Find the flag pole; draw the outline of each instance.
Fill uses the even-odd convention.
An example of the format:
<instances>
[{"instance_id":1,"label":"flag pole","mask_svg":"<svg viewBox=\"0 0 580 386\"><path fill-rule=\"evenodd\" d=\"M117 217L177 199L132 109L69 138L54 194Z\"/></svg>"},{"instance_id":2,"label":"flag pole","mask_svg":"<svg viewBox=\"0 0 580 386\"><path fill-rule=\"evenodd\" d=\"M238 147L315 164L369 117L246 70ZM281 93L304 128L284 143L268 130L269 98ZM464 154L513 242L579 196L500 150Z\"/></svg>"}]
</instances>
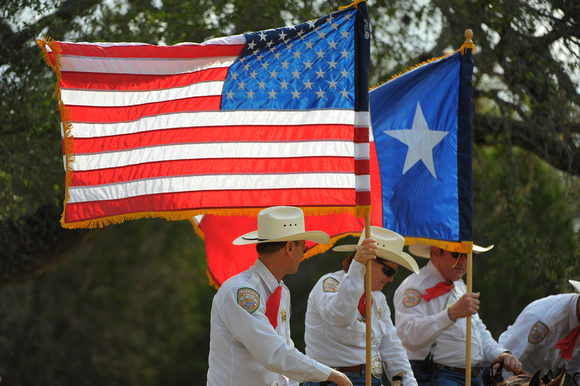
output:
<instances>
[{"instance_id":1,"label":"flag pole","mask_svg":"<svg viewBox=\"0 0 580 386\"><path fill-rule=\"evenodd\" d=\"M471 315L468 315L466 322L466 369L465 374L466 378L465 383L466 386L471 386L471 334L472 320ZM469 252L467 255L467 291L468 293L472 292L472 253L474 252Z\"/></svg>"},{"instance_id":2,"label":"flag pole","mask_svg":"<svg viewBox=\"0 0 580 386\"><path fill-rule=\"evenodd\" d=\"M371 264L371 259L366 264L366 269L365 286L366 290L365 305L366 331L366 365L365 369L366 379L366 386L371 386L371 371L372 351L371 353L372 345L371 339L372 337L371 319L372 303L372 295ZM370 212L365 218L365 238L371 238Z\"/></svg>"},{"instance_id":3,"label":"flag pole","mask_svg":"<svg viewBox=\"0 0 580 386\"><path fill-rule=\"evenodd\" d=\"M469 314L466 321L466 370L465 375L466 377L465 386L471 386L471 341L472 336L471 332L472 328L472 318ZM472 269L473 257L473 251L471 250L467 255L467 281L466 285L468 293L473 292L472 279L473 267ZM470 29L466 29L464 34L465 38L465 41L461 48L462 56L466 51L468 49L475 51L475 46L472 39L473 37L473 31ZM471 86L471 75L470 73L469 84ZM471 90L470 92L469 98L471 104ZM470 111L470 116L471 114L471 108ZM469 117L471 123L471 116L470 118Z\"/></svg>"}]
</instances>

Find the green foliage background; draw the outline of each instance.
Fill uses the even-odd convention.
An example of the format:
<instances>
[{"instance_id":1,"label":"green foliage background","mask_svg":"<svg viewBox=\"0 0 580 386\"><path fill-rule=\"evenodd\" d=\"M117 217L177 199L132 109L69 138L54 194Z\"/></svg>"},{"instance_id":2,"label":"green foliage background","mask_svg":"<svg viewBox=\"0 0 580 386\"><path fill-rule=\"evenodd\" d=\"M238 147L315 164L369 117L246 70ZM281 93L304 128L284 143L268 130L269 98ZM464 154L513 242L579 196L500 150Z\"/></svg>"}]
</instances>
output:
<instances>
[{"instance_id":1,"label":"green foliage background","mask_svg":"<svg viewBox=\"0 0 580 386\"><path fill-rule=\"evenodd\" d=\"M131 386L205 384L209 343L209 314L214 290L208 283L203 241L194 233L191 224L153 219L132 221L98 230L64 230L59 224L64 192L60 124L54 92L55 76L43 62L34 40L44 36L71 41L133 41L172 44L265 29L297 23L326 14L348 4L337 1L236 0L162 1L132 0L5 0L0 3L0 173L0 374L3 386L104 385ZM573 291L566 279L580 279L580 241L577 229L580 216L578 178L580 174L578 77L580 59L574 49L580 39L580 7L577 2L542 0L531 6L525 1L433 0L422 2L376 0L369 3L373 29L371 84L376 84L409 67L462 45L464 28L473 28L478 51L474 58L474 131L473 184L475 242L480 245L496 244L493 250L474 259L474 290L482 292L480 314L496 339L528 303L546 295ZM343 256L327 253L304 262L297 274L284 278L293 293L292 335L298 348L303 349L304 314L309 290L321 274L340 269ZM403 272L385 290L388 300L407 273ZM555 55L566 47L572 47L567 55Z\"/></svg>"}]
</instances>

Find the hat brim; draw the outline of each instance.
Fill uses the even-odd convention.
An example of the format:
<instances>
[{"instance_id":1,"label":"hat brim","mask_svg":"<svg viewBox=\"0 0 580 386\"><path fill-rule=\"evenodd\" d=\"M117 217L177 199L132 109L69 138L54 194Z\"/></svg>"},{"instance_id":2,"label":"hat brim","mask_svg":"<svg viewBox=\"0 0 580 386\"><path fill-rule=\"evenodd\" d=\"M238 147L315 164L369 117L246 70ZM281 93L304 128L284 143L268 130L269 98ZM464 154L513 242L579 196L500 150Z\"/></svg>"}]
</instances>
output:
<instances>
[{"instance_id":1,"label":"hat brim","mask_svg":"<svg viewBox=\"0 0 580 386\"><path fill-rule=\"evenodd\" d=\"M379 248L377 251L377 257L383 260L390 261L406 268L415 274L419 274L419 269L418 265L412 256L402 251L400 255L393 252ZM333 247L333 251L342 252L352 252L358 250L359 245L348 244Z\"/></svg>"},{"instance_id":2,"label":"hat brim","mask_svg":"<svg viewBox=\"0 0 580 386\"><path fill-rule=\"evenodd\" d=\"M418 243L409 246L409 252L413 255L419 257L428 258L432 257L430 255L431 245L423 243ZM495 246L493 245L486 247L482 247L477 245L473 245L473 250L472 248L473 253L477 254L489 251Z\"/></svg>"},{"instance_id":3,"label":"hat brim","mask_svg":"<svg viewBox=\"0 0 580 386\"><path fill-rule=\"evenodd\" d=\"M580 293L580 281L573 280L569 279L571 280L568 280L571 285L576 289L576 291Z\"/></svg>"},{"instance_id":4,"label":"hat brim","mask_svg":"<svg viewBox=\"0 0 580 386\"><path fill-rule=\"evenodd\" d=\"M330 243L330 236L326 233L322 231L309 231L305 232L272 239L258 239L258 231L256 230L243 235L235 239L233 242L234 245L243 245L256 244L270 242L292 241L305 240L313 242L320 244L326 244Z\"/></svg>"}]
</instances>

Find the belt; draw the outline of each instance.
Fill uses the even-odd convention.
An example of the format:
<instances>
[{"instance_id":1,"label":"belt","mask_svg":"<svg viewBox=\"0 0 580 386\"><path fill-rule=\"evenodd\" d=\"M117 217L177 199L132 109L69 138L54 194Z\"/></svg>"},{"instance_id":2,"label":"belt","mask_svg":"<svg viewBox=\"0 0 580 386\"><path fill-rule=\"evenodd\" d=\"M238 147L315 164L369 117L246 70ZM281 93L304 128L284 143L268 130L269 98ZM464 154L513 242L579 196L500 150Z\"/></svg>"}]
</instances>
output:
<instances>
[{"instance_id":1,"label":"belt","mask_svg":"<svg viewBox=\"0 0 580 386\"><path fill-rule=\"evenodd\" d=\"M342 367L335 367L333 368L341 372L347 372L357 374L359 374L363 372L364 366L363 364L359 364L359 365L348 366Z\"/></svg>"},{"instance_id":2,"label":"belt","mask_svg":"<svg viewBox=\"0 0 580 386\"><path fill-rule=\"evenodd\" d=\"M332 368L341 372L347 372L356 374L360 374L363 372L364 368L364 364L360 364L358 365L348 366L338 367L334 367ZM333 382L328 381L324 381L319 383L319 386L326 386L332 384Z\"/></svg>"},{"instance_id":3,"label":"belt","mask_svg":"<svg viewBox=\"0 0 580 386\"><path fill-rule=\"evenodd\" d=\"M461 368L453 367L437 364L435 364L435 365L455 372L464 375L466 374L466 370L465 368ZM476 377L479 375L480 371L480 367L474 366L475 367L471 367L471 377Z\"/></svg>"}]
</instances>

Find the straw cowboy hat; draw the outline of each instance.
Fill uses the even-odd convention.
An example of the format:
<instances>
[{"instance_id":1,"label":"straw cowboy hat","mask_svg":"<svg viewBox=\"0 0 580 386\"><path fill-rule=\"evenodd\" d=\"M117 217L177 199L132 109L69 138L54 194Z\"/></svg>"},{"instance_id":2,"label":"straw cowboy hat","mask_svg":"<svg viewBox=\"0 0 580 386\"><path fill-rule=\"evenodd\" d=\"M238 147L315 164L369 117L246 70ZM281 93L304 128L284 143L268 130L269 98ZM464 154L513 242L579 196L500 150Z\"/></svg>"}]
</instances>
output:
<instances>
[{"instance_id":1,"label":"straw cowboy hat","mask_svg":"<svg viewBox=\"0 0 580 386\"><path fill-rule=\"evenodd\" d=\"M576 291L580 293L580 281L572 280L568 280L570 284L574 287Z\"/></svg>"},{"instance_id":2,"label":"straw cowboy hat","mask_svg":"<svg viewBox=\"0 0 580 386\"><path fill-rule=\"evenodd\" d=\"M328 234L322 231L305 231L304 213L300 208L288 206L276 206L264 209L260 211L257 217L258 229L243 235L237 238L233 241L233 245L242 245L284 241L291 241L306 240L321 244L327 244L331 241Z\"/></svg>"},{"instance_id":3,"label":"straw cowboy hat","mask_svg":"<svg viewBox=\"0 0 580 386\"><path fill-rule=\"evenodd\" d=\"M420 257L426 258L430 258L430 251L432 246L424 243L418 243L409 246L409 252L415 256ZM491 250L495 245L491 245L487 247L483 247L473 244L473 253L477 254Z\"/></svg>"},{"instance_id":4,"label":"straw cowboy hat","mask_svg":"<svg viewBox=\"0 0 580 386\"><path fill-rule=\"evenodd\" d=\"M417 274L419 273L419 268L413 257L403 251L404 243L404 238L397 233L381 227L371 226L371 238L375 239L377 243L377 257L395 263L408 269ZM363 229L357 245L343 245L332 248L335 251L356 251L365 239L365 230Z\"/></svg>"}]
</instances>

